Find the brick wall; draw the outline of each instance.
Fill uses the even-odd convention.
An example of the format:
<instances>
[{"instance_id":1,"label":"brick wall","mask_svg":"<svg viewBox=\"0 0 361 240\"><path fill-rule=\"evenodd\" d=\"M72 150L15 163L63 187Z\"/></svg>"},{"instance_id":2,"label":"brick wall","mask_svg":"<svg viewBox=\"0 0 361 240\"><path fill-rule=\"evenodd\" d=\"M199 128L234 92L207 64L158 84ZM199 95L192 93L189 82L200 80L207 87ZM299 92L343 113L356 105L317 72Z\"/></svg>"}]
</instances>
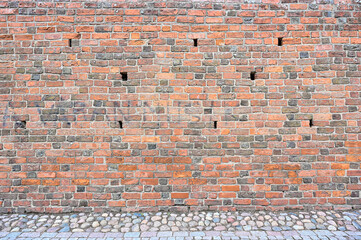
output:
<instances>
[{"instance_id":1,"label":"brick wall","mask_svg":"<svg viewBox=\"0 0 361 240\"><path fill-rule=\"evenodd\" d=\"M297 209L347 209L360 207L361 113L361 72L361 4L349 1L321 1L285 0L269 0L259 4L238 3L180 2L144 2L14 1L0 1L0 212L36 212L168 210L172 211L266 209L278 210Z\"/></svg>"}]
</instances>

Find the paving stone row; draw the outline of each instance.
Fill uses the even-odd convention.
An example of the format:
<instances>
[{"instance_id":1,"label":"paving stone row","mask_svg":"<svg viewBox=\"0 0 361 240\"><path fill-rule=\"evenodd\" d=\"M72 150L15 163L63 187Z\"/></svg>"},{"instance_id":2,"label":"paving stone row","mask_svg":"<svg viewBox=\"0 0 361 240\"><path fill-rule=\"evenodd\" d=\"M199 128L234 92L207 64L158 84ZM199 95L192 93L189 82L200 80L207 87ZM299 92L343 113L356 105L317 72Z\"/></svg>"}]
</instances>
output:
<instances>
[{"instance_id":1,"label":"paving stone row","mask_svg":"<svg viewBox=\"0 0 361 240\"><path fill-rule=\"evenodd\" d=\"M305 230L299 231L282 231L278 232L272 231L242 231L228 232L224 231L186 232L173 232L169 231L165 232L139 232L117 233L85 233L87 232L75 233L68 232L60 233L47 233L29 232L25 233L15 232L10 233L6 232L0 232L0 239L3 240L7 239L28 240L66 240L98 240L102 239L111 240L115 239L130 240L140 239L145 240L177 240L206 239L210 240L221 239L276 239L296 239L301 240L329 239L334 240L361 239L361 232L345 231L313 230L315 231Z\"/></svg>"},{"instance_id":2,"label":"paving stone row","mask_svg":"<svg viewBox=\"0 0 361 240\"><path fill-rule=\"evenodd\" d=\"M140 232L183 232L181 231L194 232L215 231L219 232L224 231L233 232L242 231L246 232L253 231L272 231L276 232L285 231L317 230L340 231L361 231L361 210L353 211L321 211L299 212L267 212L263 211L255 212L204 212L182 213L156 212L158 213L83 213L54 215L48 214L8 214L0 215L0 232L18 232L29 233L33 232L42 233L61 233L65 232L80 233L119 233L139 235Z\"/></svg>"}]
</instances>

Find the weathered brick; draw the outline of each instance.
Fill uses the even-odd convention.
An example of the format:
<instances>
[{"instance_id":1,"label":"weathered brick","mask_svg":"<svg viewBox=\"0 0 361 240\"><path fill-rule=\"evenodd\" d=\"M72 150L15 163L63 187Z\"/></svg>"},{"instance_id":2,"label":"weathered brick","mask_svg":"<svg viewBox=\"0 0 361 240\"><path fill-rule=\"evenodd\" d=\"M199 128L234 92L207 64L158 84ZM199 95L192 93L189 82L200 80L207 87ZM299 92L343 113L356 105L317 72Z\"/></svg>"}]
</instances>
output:
<instances>
[{"instance_id":1,"label":"weathered brick","mask_svg":"<svg viewBox=\"0 0 361 240\"><path fill-rule=\"evenodd\" d=\"M112 208L140 210L151 206L158 210L188 210L188 206L214 210L248 206L253 209L319 208L347 204L351 207L359 205L360 147L357 136L360 132L359 58L361 49L356 17L359 8L353 3L338 5L326 0L321 7L312 3L299 3L295 0L283 0L269 5L234 3L203 4L192 2L145 3L126 6L118 5L116 11L111 10L113 4L104 1L41 9L33 2L12 2L3 6L0 12L6 17L0 38L0 108L1 130L0 155L3 161L0 172L5 173L2 186L11 190L0 194L11 211L36 211L19 205L38 206L47 205L46 211L105 211ZM60 203L39 201L28 195L47 192L47 199L59 199L49 189L55 187L61 192ZM20 197L28 200L19 203L18 191L15 187L27 187ZM24 26L16 30L12 27L26 22ZM250 72L256 72L255 79L251 80Z\"/></svg>"}]
</instances>

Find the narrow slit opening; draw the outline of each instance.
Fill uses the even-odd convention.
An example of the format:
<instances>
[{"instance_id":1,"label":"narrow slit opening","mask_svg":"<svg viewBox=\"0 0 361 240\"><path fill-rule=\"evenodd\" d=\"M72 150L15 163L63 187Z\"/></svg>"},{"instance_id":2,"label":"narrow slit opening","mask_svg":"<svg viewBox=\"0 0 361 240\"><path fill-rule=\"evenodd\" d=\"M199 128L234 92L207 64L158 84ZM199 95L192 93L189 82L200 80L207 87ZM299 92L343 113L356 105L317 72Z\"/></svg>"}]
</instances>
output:
<instances>
[{"instance_id":1,"label":"narrow slit opening","mask_svg":"<svg viewBox=\"0 0 361 240\"><path fill-rule=\"evenodd\" d=\"M198 39L193 39L194 46L197 47L198 45Z\"/></svg>"},{"instance_id":2,"label":"narrow slit opening","mask_svg":"<svg viewBox=\"0 0 361 240\"><path fill-rule=\"evenodd\" d=\"M119 128L122 129L123 127L123 125L122 121L118 121L119 125Z\"/></svg>"},{"instance_id":3,"label":"narrow slit opening","mask_svg":"<svg viewBox=\"0 0 361 240\"><path fill-rule=\"evenodd\" d=\"M282 46L283 42L283 38L281 37L279 38L278 39L278 46Z\"/></svg>"},{"instance_id":4,"label":"narrow slit opening","mask_svg":"<svg viewBox=\"0 0 361 240\"><path fill-rule=\"evenodd\" d=\"M68 42L69 47L72 47L72 39L69 39Z\"/></svg>"},{"instance_id":5,"label":"narrow slit opening","mask_svg":"<svg viewBox=\"0 0 361 240\"><path fill-rule=\"evenodd\" d=\"M122 79L123 81L127 81L128 79L128 74L125 72L121 72L120 75L121 73Z\"/></svg>"},{"instance_id":6,"label":"narrow slit opening","mask_svg":"<svg viewBox=\"0 0 361 240\"><path fill-rule=\"evenodd\" d=\"M250 74L250 76L251 80L255 80L255 76L256 72L254 71L253 70Z\"/></svg>"},{"instance_id":7,"label":"narrow slit opening","mask_svg":"<svg viewBox=\"0 0 361 240\"><path fill-rule=\"evenodd\" d=\"M217 121L212 122L214 123L214 129L217 129Z\"/></svg>"},{"instance_id":8,"label":"narrow slit opening","mask_svg":"<svg viewBox=\"0 0 361 240\"><path fill-rule=\"evenodd\" d=\"M313 125L313 119L311 119L313 118L309 119L309 126L312 127Z\"/></svg>"}]
</instances>

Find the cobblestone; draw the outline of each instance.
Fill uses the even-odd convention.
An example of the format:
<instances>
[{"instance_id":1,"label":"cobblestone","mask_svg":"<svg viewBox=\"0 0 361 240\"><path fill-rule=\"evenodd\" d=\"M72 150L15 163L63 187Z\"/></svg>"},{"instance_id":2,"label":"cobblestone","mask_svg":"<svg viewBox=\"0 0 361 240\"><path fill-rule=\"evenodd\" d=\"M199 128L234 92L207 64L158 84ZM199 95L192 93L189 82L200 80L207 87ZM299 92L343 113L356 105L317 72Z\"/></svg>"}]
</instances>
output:
<instances>
[{"instance_id":1,"label":"cobblestone","mask_svg":"<svg viewBox=\"0 0 361 240\"><path fill-rule=\"evenodd\" d=\"M80 213L67 215L43 214L6 214L0 215L0 239L23 239L29 240L39 239L44 240L49 239L53 240L60 239L89 240L94 239L140 239L157 240L216 239L336 239L361 239L360 225L361 221L361 210L351 212L341 211L279 212L220 212L170 213L166 212L150 213L92 213L88 214Z\"/></svg>"}]
</instances>

